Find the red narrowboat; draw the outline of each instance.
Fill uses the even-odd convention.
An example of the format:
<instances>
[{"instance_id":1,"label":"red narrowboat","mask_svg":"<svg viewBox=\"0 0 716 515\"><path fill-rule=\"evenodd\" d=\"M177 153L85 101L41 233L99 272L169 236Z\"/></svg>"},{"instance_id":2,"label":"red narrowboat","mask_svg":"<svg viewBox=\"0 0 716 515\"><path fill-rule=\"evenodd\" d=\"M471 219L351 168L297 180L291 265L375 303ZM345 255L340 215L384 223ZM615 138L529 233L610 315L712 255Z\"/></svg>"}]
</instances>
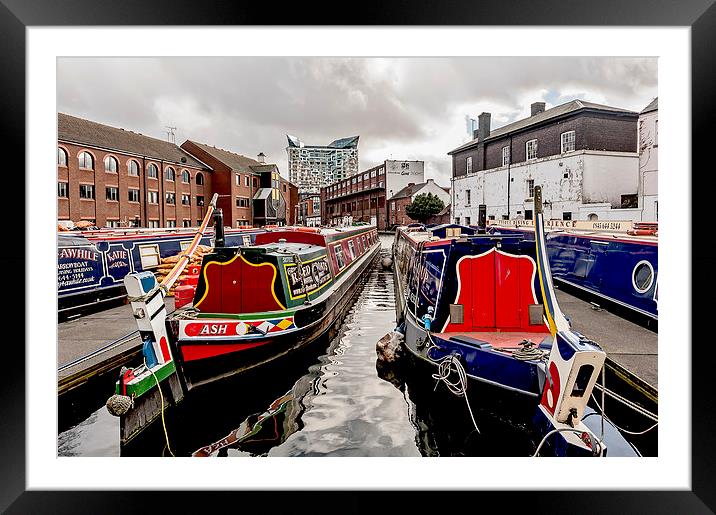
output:
<instances>
[{"instance_id":1,"label":"red narrowboat","mask_svg":"<svg viewBox=\"0 0 716 515\"><path fill-rule=\"evenodd\" d=\"M114 395L106 402L109 412L120 417L120 441L123 446L163 414L164 407L178 403L193 388L254 369L306 347L338 325L347 311L364 275L379 256L380 243L375 226L334 229L276 228L257 235L254 246L227 246L221 210L216 208L215 194L199 229L173 268L159 284L152 272L137 272L126 275L124 282L143 343L143 365L123 370ZM186 267L205 233L211 218L215 218L214 248L204 255L192 304L167 314L164 297Z\"/></svg>"},{"instance_id":2,"label":"red narrowboat","mask_svg":"<svg viewBox=\"0 0 716 515\"><path fill-rule=\"evenodd\" d=\"M348 308L361 277L378 256L380 245L376 228L371 226L341 229L324 229L288 228L257 234L256 245L248 247L215 247L213 252L204 257L192 306L178 310L167 316L168 335L179 370L189 388L251 369L305 346L326 333Z\"/></svg>"}]
</instances>

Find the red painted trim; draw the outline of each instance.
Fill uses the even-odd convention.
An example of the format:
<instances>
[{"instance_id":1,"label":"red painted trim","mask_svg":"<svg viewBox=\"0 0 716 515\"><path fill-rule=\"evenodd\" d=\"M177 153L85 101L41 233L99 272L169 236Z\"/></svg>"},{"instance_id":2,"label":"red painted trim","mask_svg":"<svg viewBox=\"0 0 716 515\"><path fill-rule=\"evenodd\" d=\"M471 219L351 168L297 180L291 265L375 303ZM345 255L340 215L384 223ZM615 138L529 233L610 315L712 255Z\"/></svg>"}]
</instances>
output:
<instances>
[{"instance_id":1,"label":"red painted trim","mask_svg":"<svg viewBox=\"0 0 716 515\"><path fill-rule=\"evenodd\" d=\"M229 343L223 344L217 343L196 345L188 344L181 344L180 347L184 361L186 362L199 360L241 351L261 346L272 342L273 340L269 339L248 343Z\"/></svg>"},{"instance_id":2,"label":"red painted trim","mask_svg":"<svg viewBox=\"0 0 716 515\"><path fill-rule=\"evenodd\" d=\"M302 243L324 247L326 246L326 241L324 236L319 233L304 232L304 231L283 230L281 231L274 231L257 234L256 241L256 245L276 243L281 239L285 239L288 243Z\"/></svg>"},{"instance_id":3,"label":"red painted trim","mask_svg":"<svg viewBox=\"0 0 716 515\"><path fill-rule=\"evenodd\" d=\"M446 239L442 239L440 240L434 241L426 243L424 246L426 248L442 246L450 243L450 240Z\"/></svg>"},{"instance_id":4,"label":"red painted trim","mask_svg":"<svg viewBox=\"0 0 716 515\"><path fill-rule=\"evenodd\" d=\"M75 233L73 232L69 234L78 234L85 237L90 241L111 241L120 240L125 241L151 239L164 238L177 238L192 237L197 233L195 232L152 233L148 234L122 235L116 236L106 236L97 231L94 231L89 234L81 232ZM224 234L229 234L236 233L256 231L256 229L249 230L243 229L235 229L233 230L226 230ZM213 235L213 232L206 232L205 236Z\"/></svg>"},{"instance_id":5,"label":"red painted trim","mask_svg":"<svg viewBox=\"0 0 716 515\"><path fill-rule=\"evenodd\" d=\"M550 361L549 365L549 369L551 381L551 386L549 380L545 381L543 392L540 403L550 415L554 416L556 406L559 394L560 394L561 382L558 368L555 363ZM551 392L551 396L552 403L550 406L548 392Z\"/></svg>"},{"instance_id":6,"label":"red painted trim","mask_svg":"<svg viewBox=\"0 0 716 515\"><path fill-rule=\"evenodd\" d=\"M163 358L165 362L169 361L171 358L168 347L168 343L166 337L162 336L160 339L160 346Z\"/></svg>"},{"instance_id":7,"label":"red painted trim","mask_svg":"<svg viewBox=\"0 0 716 515\"><path fill-rule=\"evenodd\" d=\"M566 235L582 239L615 242L619 242L633 244L643 244L653 246L658 246L658 241L645 240L639 239L630 239L622 237L617 238L605 236L599 236L584 234L563 230L557 231L550 230L546 231L547 240L549 240L550 235L557 236ZM511 228L503 227L501 228L505 229L514 230L530 234L534 233L534 230L522 228ZM501 227L495 225L496 229L500 229Z\"/></svg>"},{"instance_id":8,"label":"red painted trim","mask_svg":"<svg viewBox=\"0 0 716 515\"><path fill-rule=\"evenodd\" d=\"M612 238L595 236L587 235L582 235L569 232L564 232L563 235L567 235L576 237L582 239L603 241L614 242L618 242L632 244L640 244L650 246L658 246L658 242L651 241L645 240L634 239ZM549 241L549 233L547 233L547 237Z\"/></svg>"}]
</instances>

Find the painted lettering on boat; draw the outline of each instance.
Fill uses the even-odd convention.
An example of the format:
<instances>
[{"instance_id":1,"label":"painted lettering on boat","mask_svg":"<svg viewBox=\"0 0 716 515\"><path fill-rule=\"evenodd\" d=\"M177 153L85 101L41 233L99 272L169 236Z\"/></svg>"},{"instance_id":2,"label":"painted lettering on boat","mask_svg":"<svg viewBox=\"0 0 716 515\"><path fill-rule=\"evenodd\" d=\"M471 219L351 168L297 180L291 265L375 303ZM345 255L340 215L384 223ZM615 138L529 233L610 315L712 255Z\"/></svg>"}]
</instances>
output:
<instances>
[{"instance_id":1,"label":"painted lettering on boat","mask_svg":"<svg viewBox=\"0 0 716 515\"><path fill-rule=\"evenodd\" d=\"M100 254L91 250L84 249L68 248L64 248L60 249L58 257L60 259L79 259L86 260L97 261Z\"/></svg>"},{"instance_id":2,"label":"painted lettering on boat","mask_svg":"<svg viewBox=\"0 0 716 515\"><path fill-rule=\"evenodd\" d=\"M227 333L228 324L204 324L201 330L200 329L199 335L223 335Z\"/></svg>"}]
</instances>

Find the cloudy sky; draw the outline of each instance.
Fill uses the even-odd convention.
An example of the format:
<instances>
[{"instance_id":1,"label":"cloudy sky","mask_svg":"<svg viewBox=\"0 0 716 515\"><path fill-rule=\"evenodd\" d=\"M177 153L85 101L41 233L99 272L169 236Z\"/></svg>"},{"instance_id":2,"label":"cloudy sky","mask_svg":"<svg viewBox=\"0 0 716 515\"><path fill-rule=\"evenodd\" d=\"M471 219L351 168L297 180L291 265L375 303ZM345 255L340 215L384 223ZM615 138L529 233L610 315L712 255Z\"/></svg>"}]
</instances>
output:
<instances>
[{"instance_id":1,"label":"cloudy sky","mask_svg":"<svg viewBox=\"0 0 716 515\"><path fill-rule=\"evenodd\" d=\"M166 126L176 126L176 144L192 139L252 157L263 151L287 178L286 133L296 135L307 144L325 145L337 138L360 135L359 152L361 171L388 159L425 160L427 176L448 187L451 163L447 152L469 140L466 117L476 118L482 111L492 113L492 129L528 116L531 102L546 101L547 109L575 98L640 111L657 95L657 58L540 57L414 58L219 57L215 58L63 58L58 60L57 107L59 111L166 140Z\"/></svg>"}]
</instances>

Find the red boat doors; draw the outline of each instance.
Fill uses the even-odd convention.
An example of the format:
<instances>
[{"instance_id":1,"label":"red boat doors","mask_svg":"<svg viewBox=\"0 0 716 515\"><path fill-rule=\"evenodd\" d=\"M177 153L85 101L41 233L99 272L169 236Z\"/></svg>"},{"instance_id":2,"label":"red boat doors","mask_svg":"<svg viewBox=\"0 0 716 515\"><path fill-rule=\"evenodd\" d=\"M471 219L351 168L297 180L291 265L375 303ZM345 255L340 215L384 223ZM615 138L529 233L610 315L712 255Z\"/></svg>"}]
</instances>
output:
<instances>
[{"instance_id":1,"label":"red boat doors","mask_svg":"<svg viewBox=\"0 0 716 515\"><path fill-rule=\"evenodd\" d=\"M457 270L459 285L456 303L463 306L463 324L448 324L447 331L546 331L544 323L530 325L529 306L537 302L534 287L536 264L530 256L506 254L494 248L485 253L477 256L465 256L458 261Z\"/></svg>"}]
</instances>

